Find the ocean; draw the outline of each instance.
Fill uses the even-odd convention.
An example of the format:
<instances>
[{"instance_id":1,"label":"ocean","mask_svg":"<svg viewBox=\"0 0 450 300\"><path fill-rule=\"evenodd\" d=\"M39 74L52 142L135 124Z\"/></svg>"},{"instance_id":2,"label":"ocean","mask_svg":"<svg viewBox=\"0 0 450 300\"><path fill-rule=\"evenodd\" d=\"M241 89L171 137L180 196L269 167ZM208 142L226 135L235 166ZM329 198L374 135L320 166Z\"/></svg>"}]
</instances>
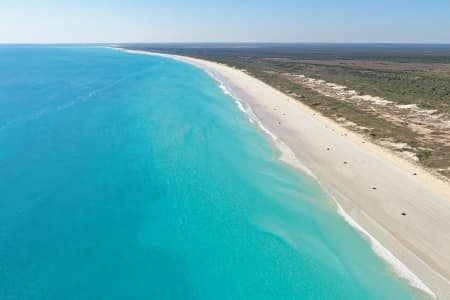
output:
<instances>
[{"instance_id":1,"label":"ocean","mask_svg":"<svg viewBox=\"0 0 450 300\"><path fill-rule=\"evenodd\" d=\"M196 67L166 58L134 54L98 47L66 46L0 46L0 299L365 299L416 299L424 296L398 278L372 250L370 244L339 215L334 204L313 179L283 164L265 136L239 109L234 100L223 92L216 81Z\"/></svg>"}]
</instances>

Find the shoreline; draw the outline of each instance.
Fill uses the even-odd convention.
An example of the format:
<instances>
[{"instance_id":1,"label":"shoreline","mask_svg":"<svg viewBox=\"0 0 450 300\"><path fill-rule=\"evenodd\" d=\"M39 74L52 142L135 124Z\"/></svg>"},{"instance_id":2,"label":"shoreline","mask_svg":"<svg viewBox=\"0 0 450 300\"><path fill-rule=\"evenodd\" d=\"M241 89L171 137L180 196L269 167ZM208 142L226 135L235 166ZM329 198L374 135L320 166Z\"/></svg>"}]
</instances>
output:
<instances>
[{"instance_id":1,"label":"shoreline","mask_svg":"<svg viewBox=\"0 0 450 300\"><path fill-rule=\"evenodd\" d=\"M384 260L396 275L408 281L410 285L438 299L450 297L450 219L450 189L448 185L428 173L424 169L398 157L381 147L365 140L362 136L350 131L287 95L239 70L214 62L189 57L118 48L113 48L131 53L162 56L195 65L205 71L218 82L222 90L233 98L239 107L271 140L280 153L280 160L313 177L335 202L338 213L369 242L374 252ZM403 211L407 211L407 215L402 215Z\"/></svg>"}]
</instances>

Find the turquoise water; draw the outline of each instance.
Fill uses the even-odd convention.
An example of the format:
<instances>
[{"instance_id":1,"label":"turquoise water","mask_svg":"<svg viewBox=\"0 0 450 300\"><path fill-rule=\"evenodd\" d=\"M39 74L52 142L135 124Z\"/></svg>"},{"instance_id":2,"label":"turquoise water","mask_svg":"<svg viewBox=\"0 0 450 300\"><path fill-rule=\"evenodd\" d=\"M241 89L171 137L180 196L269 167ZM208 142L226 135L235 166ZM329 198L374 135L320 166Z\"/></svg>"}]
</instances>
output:
<instances>
[{"instance_id":1,"label":"turquoise water","mask_svg":"<svg viewBox=\"0 0 450 300\"><path fill-rule=\"evenodd\" d=\"M368 243L335 213L335 208L315 183L278 162L275 154L264 137L206 73L189 65L163 58L129 54L108 49L71 47L11 47L0 47L0 299L409 299L420 296L404 282L395 278L384 263L372 252Z\"/></svg>"}]
</instances>

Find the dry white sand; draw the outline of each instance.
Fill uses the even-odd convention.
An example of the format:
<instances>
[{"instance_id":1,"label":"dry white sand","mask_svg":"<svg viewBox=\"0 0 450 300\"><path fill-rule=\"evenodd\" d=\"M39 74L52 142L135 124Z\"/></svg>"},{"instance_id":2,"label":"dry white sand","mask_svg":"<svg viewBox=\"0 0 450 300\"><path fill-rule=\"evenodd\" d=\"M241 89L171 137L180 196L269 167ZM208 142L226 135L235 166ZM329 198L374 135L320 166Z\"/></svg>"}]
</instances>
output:
<instances>
[{"instance_id":1,"label":"dry white sand","mask_svg":"<svg viewBox=\"0 0 450 300\"><path fill-rule=\"evenodd\" d=\"M391 152L367 141L361 136L348 130L329 119L322 116L305 105L241 71L218 63L176 55L154 54L180 60L200 67L216 78L226 90L241 102L243 110L257 118L258 123L282 153L281 158L286 162L298 167L314 176L337 203L337 210L348 222L365 236L371 244L374 251L390 264L393 271L412 285L439 299L450 299L450 188L448 184L428 173L423 169L395 155ZM150 53L138 51L129 51L136 53Z\"/></svg>"}]
</instances>

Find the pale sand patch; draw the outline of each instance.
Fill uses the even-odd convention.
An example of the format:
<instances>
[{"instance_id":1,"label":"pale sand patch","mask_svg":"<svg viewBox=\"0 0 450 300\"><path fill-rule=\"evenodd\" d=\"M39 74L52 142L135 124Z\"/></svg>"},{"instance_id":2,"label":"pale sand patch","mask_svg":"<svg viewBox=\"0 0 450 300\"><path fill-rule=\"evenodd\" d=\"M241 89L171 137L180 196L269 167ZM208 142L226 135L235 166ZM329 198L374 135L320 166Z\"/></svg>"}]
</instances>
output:
<instances>
[{"instance_id":1,"label":"pale sand patch","mask_svg":"<svg viewBox=\"0 0 450 300\"><path fill-rule=\"evenodd\" d=\"M365 140L364 137L321 115L307 106L241 71L218 63L187 57L153 53L153 54L175 59L195 65L205 70L221 82L234 97L238 97L241 109L245 111L244 106L248 107L274 142L290 149L289 155L282 155L283 160L295 166L312 173L326 191L330 193L342 208L336 208L345 218L353 226L367 237L375 252L392 265L392 270L405 279L412 285L440 299L450 299L450 186L445 182L440 180L420 167L397 156L390 151ZM128 51L133 53L152 54L144 51Z\"/></svg>"}]
</instances>

